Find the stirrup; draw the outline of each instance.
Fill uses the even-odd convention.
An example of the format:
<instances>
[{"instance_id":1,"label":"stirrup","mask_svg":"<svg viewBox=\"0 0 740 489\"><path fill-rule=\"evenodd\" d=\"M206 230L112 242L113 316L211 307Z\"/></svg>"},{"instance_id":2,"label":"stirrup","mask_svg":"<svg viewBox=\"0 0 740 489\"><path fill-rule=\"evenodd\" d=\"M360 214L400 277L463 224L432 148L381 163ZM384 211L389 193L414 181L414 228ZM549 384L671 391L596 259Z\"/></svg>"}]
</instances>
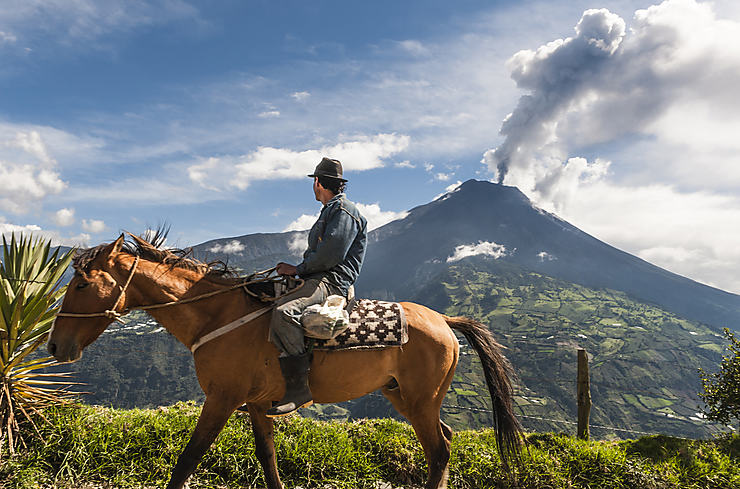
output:
<instances>
[{"instance_id":1,"label":"stirrup","mask_svg":"<svg viewBox=\"0 0 740 489\"><path fill-rule=\"evenodd\" d=\"M296 405L293 401L288 402L284 404L271 407L266 413L266 417L275 418L287 416L294 413L298 411L298 409L311 406L313 403L313 399L309 399L309 400L300 405Z\"/></svg>"}]
</instances>

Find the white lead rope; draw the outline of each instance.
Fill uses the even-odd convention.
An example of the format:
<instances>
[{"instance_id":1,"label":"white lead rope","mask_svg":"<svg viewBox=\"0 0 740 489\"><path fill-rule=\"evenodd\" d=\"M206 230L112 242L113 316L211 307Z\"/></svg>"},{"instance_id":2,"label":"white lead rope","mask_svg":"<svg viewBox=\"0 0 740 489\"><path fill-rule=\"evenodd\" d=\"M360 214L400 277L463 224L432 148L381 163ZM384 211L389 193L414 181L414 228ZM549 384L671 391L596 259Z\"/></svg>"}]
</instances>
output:
<instances>
[{"instance_id":1,"label":"white lead rope","mask_svg":"<svg viewBox=\"0 0 740 489\"><path fill-rule=\"evenodd\" d=\"M235 320L205 335L194 342L190 349L193 354L200 346L241 326L254 320L272 309L273 305L264 307Z\"/></svg>"}]
</instances>

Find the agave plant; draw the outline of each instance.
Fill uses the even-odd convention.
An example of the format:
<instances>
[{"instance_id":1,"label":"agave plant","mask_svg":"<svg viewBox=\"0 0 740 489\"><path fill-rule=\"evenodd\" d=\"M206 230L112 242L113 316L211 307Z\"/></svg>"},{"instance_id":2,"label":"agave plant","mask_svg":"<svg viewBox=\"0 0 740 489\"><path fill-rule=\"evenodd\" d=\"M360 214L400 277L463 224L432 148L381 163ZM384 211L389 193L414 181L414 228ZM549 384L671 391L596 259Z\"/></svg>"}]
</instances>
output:
<instances>
[{"instance_id":1,"label":"agave plant","mask_svg":"<svg viewBox=\"0 0 740 489\"><path fill-rule=\"evenodd\" d=\"M64 401L70 395L64 388L69 384L62 379L67 374L43 372L49 367L56 364L52 357L45 357L35 352L45 341L66 288L62 283L62 277L72 258L72 251L60 256L59 247L51 254L51 241L21 236L17 239L13 234L9 243L3 238L3 253L0 271L0 459L6 446L12 455L16 448L24 443L19 431L19 423L27 422L35 428L34 418L44 407Z\"/></svg>"}]
</instances>

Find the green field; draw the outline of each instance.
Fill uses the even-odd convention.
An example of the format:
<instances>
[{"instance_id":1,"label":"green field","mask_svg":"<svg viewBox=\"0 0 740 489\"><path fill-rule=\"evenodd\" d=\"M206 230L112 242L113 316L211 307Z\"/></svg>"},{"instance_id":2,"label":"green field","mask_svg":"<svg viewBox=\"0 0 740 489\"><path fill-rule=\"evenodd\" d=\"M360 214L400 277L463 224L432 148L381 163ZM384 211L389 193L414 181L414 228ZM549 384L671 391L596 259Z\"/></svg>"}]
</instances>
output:
<instances>
[{"instance_id":1,"label":"green field","mask_svg":"<svg viewBox=\"0 0 740 489\"><path fill-rule=\"evenodd\" d=\"M453 439L450 466L450 489L501 488L540 489L604 488L687 489L730 489L740 486L740 437L735 434L706 442L661 436L626 441L583 442L565 435L530 433L515 485L503 472L495 446L492 429L457 432ZM39 423L40 438L27 429L28 446L17 457L0 459L0 488L9 489L103 487L163 487L177 456L186 444L199 412L196 403L181 403L170 407L147 410L118 410L85 406L74 406L46 411L47 423ZM353 422L325 422L294 416L276 422L276 445L280 473L286 487L323 488L374 488L384 481L395 487L418 487L425 480L426 466L420 446L409 425L393 420L360 420ZM264 487L261 469L255 457L249 418L246 414L235 414L209 451L189 483L191 488L219 488Z\"/></svg>"},{"instance_id":2,"label":"green field","mask_svg":"<svg viewBox=\"0 0 740 489\"><path fill-rule=\"evenodd\" d=\"M716 371L726 343L720 332L610 290L595 290L488 260L467 260L424 282L429 285L413 293L411 299L451 315L466 315L486 323L501 343L519 376L516 393L517 411L526 427L538 431L553 431L574 434L576 417L576 354L581 347L589 353L593 407L591 417L593 438L603 439L633 437L650 432L686 437L705 437L725 428L707 425L697 416L701 404L697 394L701 388L697 368ZM75 371L77 380L89 383L79 389L92 393L83 397L86 403L118 407L154 407L184 400L202 400L202 393L196 379L190 352L143 313L136 312L126 318L130 330L113 326L85 351L82 361L63 367ZM489 398L477 358L461 338L460 364L443 408L443 419L456 429L490 427ZM376 393L358 400L340 404L314 407L307 415L323 420L347 420L369 417L398 416L384 398Z\"/></svg>"},{"instance_id":3,"label":"green field","mask_svg":"<svg viewBox=\"0 0 740 489\"><path fill-rule=\"evenodd\" d=\"M575 433L577 349L584 348L589 355L592 401L591 421L593 425L619 428L636 432L592 428L593 437L608 438L636 436L642 432L671 434L690 437L701 437L725 428L707 425L696 415L700 411L698 367L716 371L725 346L724 336L704 325L681 318L648 304L638 302L617 291L591 289L535 273L527 273L501 266L487 271L469 264L452 267L440 277L439 284L419 292L419 299L432 298L432 305L450 315L466 315L486 323L501 343L519 375L516 400L525 425L534 429ZM476 358L461 339L463 350L452 392L478 391L479 396L448 395L448 403L471 408L486 408L485 384ZM480 412L449 407L446 414L459 426L485 426L488 417Z\"/></svg>"}]
</instances>

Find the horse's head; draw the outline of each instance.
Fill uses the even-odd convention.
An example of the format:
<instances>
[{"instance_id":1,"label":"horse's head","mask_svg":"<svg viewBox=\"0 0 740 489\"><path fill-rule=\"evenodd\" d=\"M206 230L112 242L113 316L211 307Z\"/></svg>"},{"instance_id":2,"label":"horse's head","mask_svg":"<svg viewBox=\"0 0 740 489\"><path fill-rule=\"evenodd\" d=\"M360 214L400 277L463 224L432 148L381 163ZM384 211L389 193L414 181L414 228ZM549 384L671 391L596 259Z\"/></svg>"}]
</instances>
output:
<instances>
[{"instance_id":1,"label":"horse's head","mask_svg":"<svg viewBox=\"0 0 740 489\"><path fill-rule=\"evenodd\" d=\"M49 336L47 350L60 362L77 361L81 356L82 350L96 339L115 318L100 313L115 307L125 279L121 274L120 267L116 268L116 258L120 253L125 238L122 234L115 242L87 250L77 257L73 265L75 270L74 276L69 283L59 313L90 314L90 317L73 317L60 315L56 318Z\"/></svg>"}]
</instances>

